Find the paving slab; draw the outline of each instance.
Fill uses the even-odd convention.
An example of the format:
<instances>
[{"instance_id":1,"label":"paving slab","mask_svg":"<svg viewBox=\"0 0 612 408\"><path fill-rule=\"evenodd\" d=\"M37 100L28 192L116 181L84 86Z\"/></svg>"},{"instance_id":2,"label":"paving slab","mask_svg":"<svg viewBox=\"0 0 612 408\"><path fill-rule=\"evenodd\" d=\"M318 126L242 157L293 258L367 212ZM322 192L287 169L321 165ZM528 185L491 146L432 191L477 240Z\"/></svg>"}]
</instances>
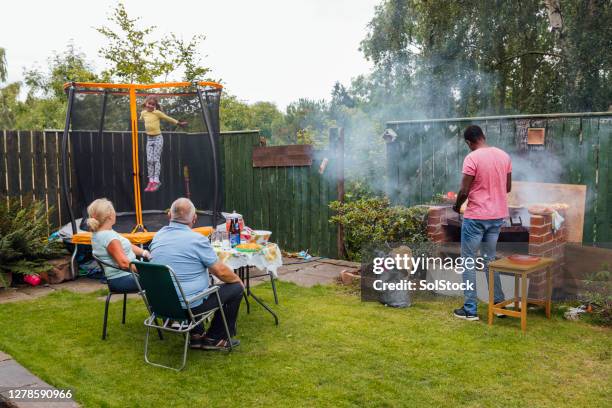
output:
<instances>
[{"instance_id":1,"label":"paving slab","mask_svg":"<svg viewBox=\"0 0 612 408\"><path fill-rule=\"evenodd\" d=\"M69 281L58 284L48 285L40 285L35 287L27 286L23 286L15 288L4 289L0 289L0 304L5 303L35 299L41 297L58 290L66 290L78 293L91 293L101 289L107 288L106 284L101 283L97 280L85 278L81 278L74 281Z\"/></svg>"},{"instance_id":2,"label":"paving slab","mask_svg":"<svg viewBox=\"0 0 612 408\"><path fill-rule=\"evenodd\" d=\"M7 353L0 352L0 406L4 406L20 408L37 407L64 408L80 407L73 399L59 400L42 399L36 400L18 400L9 398L11 390L40 389L56 389L34 375L14 360Z\"/></svg>"},{"instance_id":3,"label":"paving slab","mask_svg":"<svg viewBox=\"0 0 612 408\"><path fill-rule=\"evenodd\" d=\"M107 285L105 283L101 283L99 280L86 278L80 278L73 281L64 282L60 284L54 285L50 285L52 288L57 290L60 289L68 290L77 293L91 293L101 289L106 289Z\"/></svg>"}]
</instances>

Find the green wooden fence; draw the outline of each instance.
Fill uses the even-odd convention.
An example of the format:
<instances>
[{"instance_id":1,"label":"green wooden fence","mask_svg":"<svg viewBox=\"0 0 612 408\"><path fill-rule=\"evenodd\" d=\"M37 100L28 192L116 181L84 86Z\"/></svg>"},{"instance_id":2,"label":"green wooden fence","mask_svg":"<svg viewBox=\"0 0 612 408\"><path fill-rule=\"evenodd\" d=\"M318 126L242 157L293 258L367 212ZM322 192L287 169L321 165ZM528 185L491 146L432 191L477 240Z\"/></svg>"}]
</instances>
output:
<instances>
[{"instance_id":1,"label":"green wooden fence","mask_svg":"<svg viewBox=\"0 0 612 408\"><path fill-rule=\"evenodd\" d=\"M322 150L316 151L312 166L290 167L253 168L252 157L253 147L259 144L259 133L255 131L221 133L220 140L222 178L224 186L224 212L235 210L244 215L247 224L253 227L273 231L273 240L286 250L293 251L308 249L311 254L332 257L337 257L336 227L328 223L331 213L328 203L337 199L336 177L338 161L333 158L330 151ZM48 209L55 208L47 214L51 230L69 222L68 211L61 197L61 158L60 149L62 132L53 130L45 131L0 131L0 198L17 197L22 201L31 197L44 202ZM324 158L328 158L330 164L322 175L319 174L319 165ZM165 197L169 205L174 197Z\"/></svg>"},{"instance_id":2,"label":"green wooden fence","mask_svg":"<svg viewBox=\"0 0 612 408\"><path fill-rule=\"evenodd\" d=\"M259 145L259 132L226 132L221 135L220 143L223 171L224 195L225 211L234 210L243 215L248 225L257 228L273 231L272 240L278 243L284 249L293 251L309 249L309 253L329 257L337 257L336 233L338 228L328 222L331 215L328 203L337 199L337 161L332 150L315 150L312 166L254 168L252 162L253 147ZM319 166L326 157L329 163L323 174L319 174Z\"/></svg>"},{"instance_id":3,"label":"green wooden fence","mask_svg":"<svg viewBox=\"0 0 612 408\"><path fill-rule=\"evenodd\" d=\"M536 171L532 178L516 177L516 170L512 176L517 180L579 184L587 185L587 208L585 216L584 241L605 244L612 242L612 144L612 112L596 113L536 115L528 115L387 122L387 127L397 132L397 138L387 144L387 192L394 202L411 205L427 202L437 193L456 190L459 185L463 159L469 151L463 140L462 133L466 125L475 124L483 128L489 144L502 148L512 156L515 163L526 163ZM527 130L531 127L546 129L545 144L542 149L527 145Z\"/></svg>"}]
</instances>

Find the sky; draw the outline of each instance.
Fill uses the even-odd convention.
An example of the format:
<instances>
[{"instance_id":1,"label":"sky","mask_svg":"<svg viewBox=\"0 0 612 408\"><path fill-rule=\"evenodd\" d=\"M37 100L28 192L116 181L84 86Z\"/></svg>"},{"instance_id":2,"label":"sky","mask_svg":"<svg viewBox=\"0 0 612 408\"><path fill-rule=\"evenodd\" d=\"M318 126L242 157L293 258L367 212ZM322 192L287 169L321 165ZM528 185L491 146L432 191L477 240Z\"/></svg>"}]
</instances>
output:
<instances>
[{"instance_id":1,"label":"sky","mask_svg":"<svg viewBox=\"0 0 612 408\"><path fill-rule=\"evenodd\" d=\"M369 72L371 65L358 49L360 41L365 37L368 23L373 17L375 5L382 0L186 0L160 1L125 0L124 3L130 17L141 17L140 26L156 26L159 35L172 32L187 39L196 34L204 34L206 38L201 45L204 65L212 68L211 77L221 79L229 92L246 102L268 101L275 102L280 109L302 97L317 99L329 98L333 84L338 81L348 85L352 77ZM97 71L105 68L104 61L96 54L105 39L93 28L104 25L115 4L115 0L80 1L70 0L40 1L23 0L6 2L2 7L3 18L0 27L0 46L7 50L9 81L22 80L24 67L30 68L36 64L42 68L53 51L63 51L71 38L92 63Z\"/></svg>"}]
</instances>

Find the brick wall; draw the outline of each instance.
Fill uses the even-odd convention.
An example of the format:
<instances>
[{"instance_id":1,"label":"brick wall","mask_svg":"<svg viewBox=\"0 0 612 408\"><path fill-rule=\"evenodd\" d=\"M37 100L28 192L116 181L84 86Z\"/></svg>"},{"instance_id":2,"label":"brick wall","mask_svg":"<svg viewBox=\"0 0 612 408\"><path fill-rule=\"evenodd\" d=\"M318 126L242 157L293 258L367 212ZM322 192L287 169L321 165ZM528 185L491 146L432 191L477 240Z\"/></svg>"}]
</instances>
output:
<instances>
[{"instance_id":1,"label":"brick wall","mask_svg":"<svg viewBox=\"0 0 612 408\"><path fill-rule=\"evenodd\" d=\"M447 220L447 212L450 208L447 206L431 206L428 211L427 230L428 237L431 242L438 243L447 241L447 236L445 230L443 226Z\"/></svg>"},{"instance_id":2,"label":"brick wall","mask_svg":"<svg viewBox=\"0 0 612 408\"><path fill-rule=\"evenodd\" d=\"M552 216L548 215L532 215L530 220L529 241L529 255L555 258L557 261L552 271L553 289L563 287L564 281L562 272L565 262L565 246L567 239L567 230L564 222L559 230L553 232L552 223ZM534 274L530 274L529 298L544 298L546 288L545 271ZM560 215L565 217L564 211L559 211Z\"/></svg>"}]
</instances>

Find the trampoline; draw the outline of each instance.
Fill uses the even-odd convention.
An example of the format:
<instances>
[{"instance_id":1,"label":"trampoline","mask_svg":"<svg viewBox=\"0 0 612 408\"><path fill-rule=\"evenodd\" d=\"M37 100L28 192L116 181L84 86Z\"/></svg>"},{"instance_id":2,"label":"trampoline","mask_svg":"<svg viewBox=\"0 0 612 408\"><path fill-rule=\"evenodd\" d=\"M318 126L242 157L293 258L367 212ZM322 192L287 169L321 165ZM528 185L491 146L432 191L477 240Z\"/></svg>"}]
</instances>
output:
<instances>
[{"instance_id":1,"label":"trampoline","mask_svg":"<svg viewBox=\"0 0 612 408\"><path fill-rule=\"evenodd\" d=\"M126 235L133 243L144 244L151 240L155 232L168 223L167 212L172 202L179 197L190 197L198 210L197 231L209 234L217 224L225 222L220 211L223 205L218 143L219 133L219 108L222 86L213 82L181 82L150 84L125 84L72 82L64 85L68 100L65 126L61 146L62 195L71 222L61 229L61 234L67 243L87 244L91 241L85 222L87 205L95 199L105 197L112 201L117 212L115 230ZM161 156L160 189L154 192L144 192L147 176L146 148L147 138L140 116L145 98L152 95L157 97L162 112L181 122L187 122L186 126L180 128L168 122L161 121L161 132L163 136L163 147Z\"/></svg>"}]
</instances>

